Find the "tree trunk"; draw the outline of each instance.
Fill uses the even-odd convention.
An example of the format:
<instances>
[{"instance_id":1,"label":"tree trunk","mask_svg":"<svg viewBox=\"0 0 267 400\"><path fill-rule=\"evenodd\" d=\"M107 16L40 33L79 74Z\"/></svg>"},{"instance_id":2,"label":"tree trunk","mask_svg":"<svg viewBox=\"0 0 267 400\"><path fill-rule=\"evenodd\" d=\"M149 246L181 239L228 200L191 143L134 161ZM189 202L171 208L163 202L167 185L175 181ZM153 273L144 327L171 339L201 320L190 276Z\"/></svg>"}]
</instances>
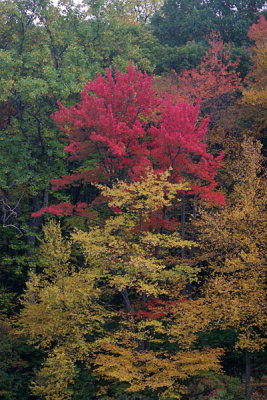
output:
<instances>
[{"instance_id":1,"label":"tree trunk","mask_svg":"<svg viewBox=\"0 0 267 400\"><path fill-rule=\"evenodd\" d=\"M250 379L251 375L250 361L249 352L247 348L245 350L245 370L246 368L245 375L245 394L247 399L249 400L253 400L252 394L251 385Z\"/></svg>"},{"instance_id":2,"label":"tree trunk","mask_svg":"<svg viewBox=\"0 0 267 400\"><path fill-rule=\"evenodd\" d=\"M129 299L128 292L127 288L126 288L122 290L121 293L123 297L124 302L125 310L126 313L130 313L131 311L131 304Z\"/></svg>"},{"instance_id":3,"label":"tree trunk","mask_svg":"<svg viewBox=\"0 0 267 400\"><path fill-rule=\"evenodd\" d=\"M185 240L185 196L186 195L182 194L181 215L181 239L184 240ZM182 247L181 252L181 258L184 258L185 254L185 249L186 248Z\"/></svg>"},{"instance_id":4,"label":"tree trunk","mask_svg":"<svg viewBox=\"0 0 267 400\"><path fill-rule=\"evenodd\" d=\"M195 242L196 240L195 230L196 214L197 197L196 193L194 196L192 208L192 219L191 230L192 228L191 235L191 241ZM190 249L190 257L193 258L194 256L194 247L193 245Z\"/></svg>"}]
</instances>

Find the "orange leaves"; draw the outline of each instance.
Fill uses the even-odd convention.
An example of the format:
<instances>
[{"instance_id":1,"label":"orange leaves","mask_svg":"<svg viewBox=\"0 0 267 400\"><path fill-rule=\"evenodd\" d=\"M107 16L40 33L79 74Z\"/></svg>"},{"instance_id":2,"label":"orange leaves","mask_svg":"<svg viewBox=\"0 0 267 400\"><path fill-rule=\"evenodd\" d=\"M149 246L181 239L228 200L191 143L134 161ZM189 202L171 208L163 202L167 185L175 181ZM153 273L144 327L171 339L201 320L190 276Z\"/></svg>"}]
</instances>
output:
<instances>
[{"instance_id":1,"label":"orange leaves","mask_svg":"<svg viewBox=\"0 0 267 400\"><path fill-rule=\"evenodd\" d=\"M231 51L230 44L225 51L223 42L218 33L213 32L210 36L208 40L211 47L210 48L205 55L199 68L195 68L191 70L185 71L179 76L177 76L178 84L178 96L181 96L181 99L191 102L200 97L206 100L217 97L226 93L234 93L237 89L241 88L241 79L239 75L236 71L239 61L234 63L230 61Z\"/></svg>"},{"instance_id":2,"label":"orange leaves","mask_svg":"<svg viewBox=\"0 0 267 400\"><path fill-rule=\"evenodd\" d=\"M243 101L254 106L260 106L265 110L267 106L267 38L267 21L262 14L257 24L252 25L249 31L248 35L250 39L255 41L255 45L251 48L252 58L254 62L254 66L249 75L247 79L248 88L243 91ZM264 118L265 120L265 113Z\"/></svg>"},{"instance_id":3,"label":"orange leaves","mask_svg":"<svg viewBox=\"0 0 267 400\"><path fill-rule=\"evenodd\" d=\"M252 25L249 30L248 32L248 36L249 38L257 43L263 43L266 41L267 33L267 22L264 16L265 15L260 15L259 19L257 23Z\"/></svg>"},{"instance_id":4,"label":"orange leaves","mask_svg":"<svg viewBox=\"0 0 267 400\"><path fill-rule=\"evenodd\" d=\"M171 94L174 101L185 101L191 103L200 98L204 101L207 101L218 97L227 93L231 94L235 93L237 89L241 89L241 78L238 72L236 71L240 60L233 62L230 60L231 54L231 48L229 44L226 50L220 35L215 32L213 32L208 39L210 46L199 67L183 71L179 76L174 70L174 75L175 79L171 79L173 87L168 90ZM167 79L167 86L169 83Z\"/></svg>"}]
</instances>

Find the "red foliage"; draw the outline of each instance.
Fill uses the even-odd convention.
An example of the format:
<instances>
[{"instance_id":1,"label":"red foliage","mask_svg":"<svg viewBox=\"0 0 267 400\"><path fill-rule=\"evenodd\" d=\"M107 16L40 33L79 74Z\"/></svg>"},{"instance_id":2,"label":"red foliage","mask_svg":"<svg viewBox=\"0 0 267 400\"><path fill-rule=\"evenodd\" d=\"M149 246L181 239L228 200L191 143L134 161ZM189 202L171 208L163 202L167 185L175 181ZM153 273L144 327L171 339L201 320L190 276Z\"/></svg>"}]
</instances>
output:
<instances>
[{"instance_id":1,"label":"red foliage","mask_svg":"<svg viewBox=\"0 0 267 400\"><path fill-rule=\"evenodd\" d=\"M253 41L257 41L258 43L265 42L266 42L267 34L267 22L264 16L262 15L260 15L260 17L257 23L252 25L250 28L248 32L248 35L249 39Z\"/></svg>"},{"instance_id":2,"label":"red foliage","mask_svg":"<svg viewBox=\"0 0 267 400\"><path fill-rule=\"evenodd\" d=\"M186 70L179 76L174 72L178 81L176 91L173 96L176 101L187 101L192 102L199 98L207 100L215 98L227 93L230 94L235 92L242 87L240 74L237 71L239 60L235 62L231 62L231 47L229 43L226 51L224 48L224 44L219 34L213 32L208 39L210 46L199 67L190 70Z\"/></svg>"},{"instance_id":3,"label":"red foliage","mask_svg":"<svg viewBox=\"0 0 267 400\"><path fill-rule=\"evenodd\" d=\"M121 74L119 70L115 71L114 78L112 70L107 69L106 76L98 75L96 79L86 84L82 93L80 103L67 109L59 103L60 110L52 117L68 137L69 145L64 149L70 153L70 159L82 162L91 157L97 158L98 162L96 167L51 181L54 189L63 188L69 185L88 182L103 181L117 178L122 179L126 177L136 180L141 179L148 167L160 171L172 168L171 180L177 182L186 178L192 180L197 179L198 184L192 190L207 200L222 202L222 195L217 195L212 192L216 186L215 178L222 156L215 158L208 153L204 142L208 119L204 120L198 125L199 101L195 106L187 103L178 103L173 105L169 98L157 96L155 91L151 87L153 78L135 68L130 64L127 73ZM49 207L38 212L35 216L39 216L45 212L52 212L56 214L73 212L86 214L70 204L63 209L61 205Z\"/></svg>"},{"instance_id":4,"label":"red foliage","mask_svg":"<svg viewBox=\"0 0 267 400\"><path fill-rule=\"evenodd\" d=\"M149 129L152 138L151 153L155 166L163 170L168 169L171 165L172 169L171 180L177 182L185 178L197 178L207 183L209 188L210 186L212 191L216 187L215 178L217 169L220 167L220 161L222 160L223 154L216 158L207 152L207 146L204 142L208 123L208 118L204 119L197 127L197 121L200 105L199 101L195 106L187 103L178 103L173 105L169 97L165 102L165 107L162 112L160 123L158 126L153 126ZM198 186L194 186L197 191Z\"/></svg>"},{"instance_id":5,"label":"red foliage","mask_svg":"<svg viewBox=\"0 0 267 400\"><path fill-rule=\"evenodd\" d=\"M148 159L149 153L145 139L147 135L146 127L149 120L161 102L161 99L156 97L155 92L151 90L152 77L148 77L146 73L139 72L130 65L127 73L123 74L116 70L114 79L112 75L112 70L108 69L105 77L100 75L93 81L86 84L81 95L81 102L69 109L64 107L59 103L60 111L56 112L53 118L63 131L68 135L70 143L65 149L70 152L70 160L86 160L91 155L96 154L100 160L98 166L92 173L82 174L74 174L70 177L62 177L61 186L66 186L77 180L86 182L99 179L102 174L110 178L124 175L126 171L136 172L142 170L151 165ZM55 180L53 184L60 187L60 180ZM94 174L98 171L98 177Z\"/></svg>"},{"instance_id":6,"label":"red foliage","mask_svg":"<svg viewBox=\"0 0 267 400\"><path fill-rule=\"evenodd\" d=\"M137 308L137 311L133 312L134 317L139 320L144 318L154 320L166 317L171 310L180 306L184 303L188 303L190 301L184 297L181 297L178 301L162 300L158 298L150 299L144 304L140 308L140 303L133 304L134 308Z\"/></svg>"},{"instance_id":7,"label":"red foliage","mask_svg":"<svg viewBox=\"0 0 267 400\"><path fill-rule=\"evenodd\" d=\"M145 305L144 303L141 308L134 312L133 315L137 320L144 319L156 320L162 318L163 318L168 315L169 309L169 301L166 301L156 298L147 301Z\"/></svg>"},{"instance_id":8,"label":"red foliage","mask_svg":"<svg viewBox=\"0 0 267 400\"><path fill-rule=\"evenodd\" d=\"M73 213L80 216L86 217L88 213L87 204L88 203L82 202L78 203L75 205L72 204L67 202L63 202L61 203L56 205L52 205L48 207L40 209L38 212L32 213L31 217L38 217L44 214L45 212L56 215L72 215Z\"/></svg>"},{"instance_id":9,"label":"red foliage","mask_svg":"<svg viewBox=\"0 0 267 400\"><path fill-rule=\"evenodd\" d=\"M177 219L173 217L172 219L164 218L155 215L150 218L149 225L146 229L145 225L144 228L145 232L147 230L155 229L160 230L158 229L163 228L169 230L174 230L178 227L178 223L179 224Z\"/></svg>"}]
</instances>

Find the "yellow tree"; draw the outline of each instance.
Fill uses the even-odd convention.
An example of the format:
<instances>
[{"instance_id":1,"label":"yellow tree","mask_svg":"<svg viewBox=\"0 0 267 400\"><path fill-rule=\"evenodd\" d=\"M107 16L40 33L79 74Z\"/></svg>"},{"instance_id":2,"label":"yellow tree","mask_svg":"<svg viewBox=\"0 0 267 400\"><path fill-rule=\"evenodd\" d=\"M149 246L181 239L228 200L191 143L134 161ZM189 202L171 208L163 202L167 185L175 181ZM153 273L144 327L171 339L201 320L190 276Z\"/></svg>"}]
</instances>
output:
<instances>
[{"instance_id":1,"label":"yellow tree","mask_svg":"<svg viewBox=\"0 0 267 400\"><path fill-rule=\"evenodd\" d=\"M129 183L117 181L112 188L98 186L113 212L112 216L102 223L92 224L88 232L77 230L72 236L72 240L81 250L81 254L85 259L84 266L77 271L69 264L71 242L63 240L59 226L53 223L44 228L44 239L40 247L41 274L32 273L23 301L24 308L20 317L23 332L27 334L47 352L47 358L32 387L36 394L45 396L47 400L61 400L70 399L72 395L70 388L77 372L77 362L101 379L102 394L111 385L117 382L123 383L127 392L149 391L165 398L178 398L185 389L184 380L199 373L211 369L219 369L219 358L222 353L221 349L198 349L194 347L197 332L203 330L210 320L204 316L198 317L193 302L183 298L182 290L188 280L195 280L198 271L185 264L177 264L171 254L179 253L181 247L191 246L190 242L182 241L175 229L175 223L168 219L169 211L177 209L180 199L180 192L190 189L186 183L169 183L170 172L158 173L148 171L140 181ZM119 294L123 302L113 302Z\"/></svg>"},{"instance_id":2,"label":"yellow tree","mask_svg":"<svg viewBox=\"0 0 267 400\"><path fill-rule=\"evenodd\" d=\"M95 285L95 278L88 269L77 273L70 262L71 248L71 242L63 239L59 225L52 221L43 228L44 238L41 243L38 259L39 263L40 273L31 272L25 293L22 300L23 309L19 318L19 331L29 336L32 343L46 351L47 357L35 380L32 384L33 393L39 396L44 396L48 400L61 400L70 399L72 395L69 385L73 382L78 371L76 366L78 361L85 362L89 356L91 345L89 338L92 334L96 335L102 330L101 326L105 316L105 311L96 300L99 296L99 291Z\"/></svg>"},{"instance_id":3,"label":"yellow tree","mask_svg":"<svg viewBox=\"0 0 267 400\"><path fill-rule=\"evenodd\" d=\"M213 315L213 326L218 326L223 328L232 327L238 332L238 338L235 347L245 350L246 362L246 396L251 399L249 352L260 351L266 343L263 334L267 321L265 299L266 282L265 277L266 270L264 261L266 218L265 211L266 193L262 168L261 144L249 138L245 138L236 157L232 162L230 173L234 185L233 190L224 207L215 212L208 208L200 210L201 218L199 224L201 231L200 239L202 243L209 268L213 271L211 277L206 286L205 297L206 307L210 304L210 315Z\"/></svg>"},{"instance_id":4,"label":"yellow tree","mask_svg":"<svg viewBox=\"0 0 267 400\"><path fill-rule=\"evenodd\" d=\"M121 294L124 302L125 314L120 310L121 319L117 320L118 328L97 342L94 363L96 367L95 373L106 378L109 383L118 380L127 384L126 391L133 392L147 389L161 394L162 398L177 397L186 389L182 384L183 380L211 368L219 369L218 357L223 353L218 349L192 350L191 346L196 339L196 332L204 329L203 319L198 319L191 306L192 314L184 312L182 290L188 280L195 280L198 271L185 264L175 264L175 257L170 257L170 251L174 254L180 251L181 247L190 247L192 242L182 241L179 234L170 227L172 222L168 220L168 210L178 206L181 191L190 190L186 183L173 184L168 181L170 173L155 173L148 170L146 175L142 180L130 183L120 181L111 188L98 186L116 215L107 220L103 226L98 226L87 232L77 231L72 238L81 246L89 269L105 277L105 283L110 290ZM177 351L173 353L166 350L166 341L170 343L176 342ZM167 226L171 230L168 234Z\"/></svg>"}]
</instances>

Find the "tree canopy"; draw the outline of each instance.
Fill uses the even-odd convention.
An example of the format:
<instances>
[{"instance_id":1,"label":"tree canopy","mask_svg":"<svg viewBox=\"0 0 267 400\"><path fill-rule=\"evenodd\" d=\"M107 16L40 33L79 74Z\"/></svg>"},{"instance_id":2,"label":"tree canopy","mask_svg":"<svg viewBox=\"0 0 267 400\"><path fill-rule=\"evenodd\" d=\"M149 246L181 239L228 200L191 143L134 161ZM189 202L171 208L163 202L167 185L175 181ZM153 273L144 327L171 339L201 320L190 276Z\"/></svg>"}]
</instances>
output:
<instances>
[{"instance_id":1,"label":"tree canopy","mask_svg":"<svg viewBox=\"0 0 267 400\"><path fill-rule=\"evenodd\" d=\"M265 387L266 327L265 209L266 197L265 147L266 121L266 4L263 0L232 1L86 0L79 4L72 0L2 0L0 4L0 217L0 398L4 400L206 400L263 400Z\"/></svg>"}]
</instances>

